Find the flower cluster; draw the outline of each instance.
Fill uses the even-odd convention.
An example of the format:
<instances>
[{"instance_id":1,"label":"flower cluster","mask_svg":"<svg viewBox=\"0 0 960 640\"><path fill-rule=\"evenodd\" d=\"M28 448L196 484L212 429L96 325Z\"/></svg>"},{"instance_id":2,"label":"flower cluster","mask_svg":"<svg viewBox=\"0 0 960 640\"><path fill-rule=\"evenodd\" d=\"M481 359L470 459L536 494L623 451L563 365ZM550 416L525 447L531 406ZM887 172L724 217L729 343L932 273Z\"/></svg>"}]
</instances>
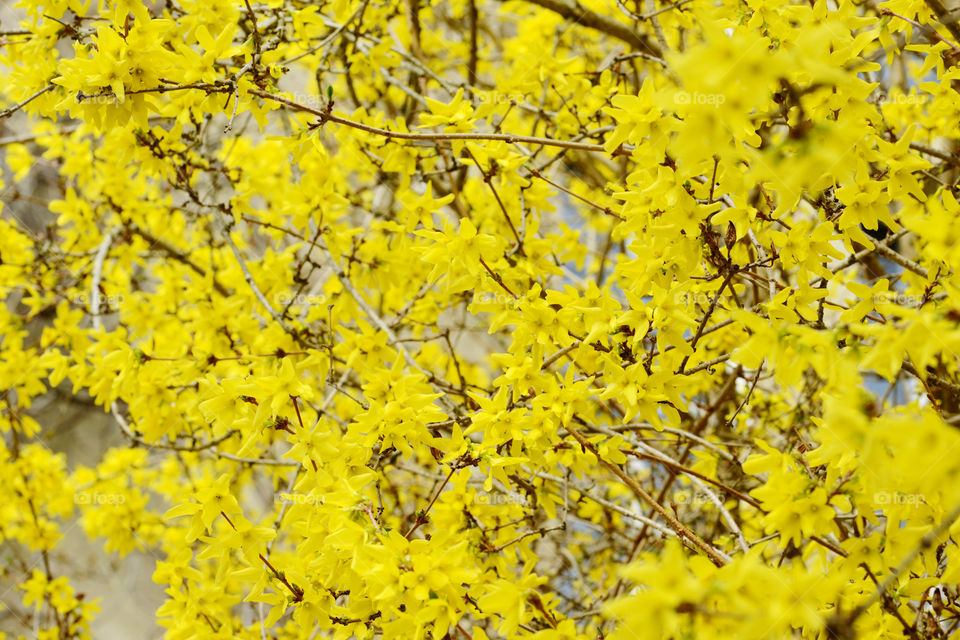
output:
<instances>
[{"instance_id":1,"label":"flower cluster","mask_svg":"<svg viewBox=\"0 0 960 640\"><path fill-rule=\"evenodd\" d=\"M939 3L757 0L611 2L344 0L329 2L21 0L0 33L0 428L0 571L16 588L4 602L20 637L89 639L117 607L109 593L99 603L79 590L88 568L71 550L83 535L117 567L129 553L145 557L163 594L153 613L166 638L514 638L948 637L957 630L960 571L960 248L960 29ZM50 416L53 401L105 413L113 437L103 442ZM61 452L70 439L84 440L84 456Z\"/></svg>"}]
</instances>

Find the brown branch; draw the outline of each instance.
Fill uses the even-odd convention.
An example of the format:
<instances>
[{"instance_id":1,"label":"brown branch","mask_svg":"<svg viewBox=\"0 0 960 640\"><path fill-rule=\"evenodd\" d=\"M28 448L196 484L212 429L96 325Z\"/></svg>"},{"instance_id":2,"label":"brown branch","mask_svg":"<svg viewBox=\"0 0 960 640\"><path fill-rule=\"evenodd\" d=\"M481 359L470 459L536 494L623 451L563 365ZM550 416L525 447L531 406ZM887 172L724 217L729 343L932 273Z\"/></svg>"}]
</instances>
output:
<instances>
[{"instance_id":1,"label":"brown branch","mask_svg":"<svg viewBox=\"0 0 960 640\"><path fill-rule=\"evenodd\" d=\"M557 147L595 152L605 152L603 145L511 134L474 132L464 133L439 133L401 132L378 128L306 106L292 100L258 89L250 89L249 93L319 117L322 123L331 122L391 139L404 140L446 141L465 140L482 140L501 141L511 144L525 144Z\"/></svg>"},{"instance_id":2,"label":"brown branch","mask_svg":"<svg viewBox=\"0 0 960 640\"><path fill-rule=\"evenodd\" d=\"M599 31L615 38L631 46L635 49L645 50L657 57L662 57L663 53L657 45L651 42L647 36L638 33L628 26L602 15L596 13L582 6L575 0L571 3L560 0L525 0L557 14L578 25Z\"/></svg>"},{"instance_id":3,"label":"brown branch","mask_svg":"<svg viewBox=\"0 0 960 640\"><path fill-rule=\"evenodd\" d=\"M277 579L283 583L290 591L293 596L294 602L302 602L305 591L296 585L292 585L288 580L283 573L278 571L262 554L258 554L258 556L271 571Z\"/></svg>"},{"instance_id":4,"label":"brown branch","mask_svg":"<svg viewBox=\"0 0 960 640\"><path fill-rule=\"evenodd\" d=\"M555 188L601 211L606 215L616 218L622 221L626 219L613 211L610 207L603 206L584 197L579 195L542 175L537 169L532 168L528 169L531 175L543 180Z\"/></svg>"},{"instance_id":5,"label":"brown branch","mask_svg":"<svg viewBox=\"0 0 960 640\"><path fill-rule=\"evenodd\" d=\"M515 299L520 299L503 281L502 277L494 271L491 268L481 256L479 259L481 264L498 285L508 293Z\"/></svg>"},{"instance_id":6,"label":"brown branch","mask_svg":"<svg viewBox=\"0 0 960 640\"><path fill-rule=\"evenodd\" d=\"M645 452L626 449L621 449L622 452L636 457L658 462L663 465L669 467L673 470L694 477L711 484L764 513L766 512L761 506L759 502L743 493L727 485L704 474L698 472L686 466Z\"/></svg>"},{"instance_id":7,"label":"brown branch","mask_svg":"<svg viewBox=\"0 0 960 640\"><path fill-rule=\"evenodd\" d=\"M736 271L731 269L727 274L717 292L713 298L709 307L698 326L697 330L690 344L690 348L695 351L698 341L702 336L707 323L715 310L724 290L730 282ZM689 354L682 359L676 374L680 375L684 375L684 369L689 359Z\"/></svg>"},{"instance_id":8,"label":"brown branch","mask_svg":"<svg viewBox=\"0 0 960 640\"><path fill-rule=\"evenodd\" d=\"M927 373L926 378L931 383L936 386L949 390L953 394L960 395L960 385L932 374ZM923 383L924 378L920 373L910 362L904 361L902 365L903 370L919 379Z\"/></svg>"},{"instance_id":9,"label":"brown branch","mask_svg":"<svg viewBox=\"0 0 960 640\"><path fill-rule=\"evenodd\" d=\"M517 243L517 249L521 256L525 255L523 248L523 242L517 231L515 226L493 183L493 176L495 175L496 167L495 163L487 172L482 168L476 157L467 146L466 150L482 175L484 181L491 190L496 201Z\"/></svg>"},{"instance_id":10,"label":"brown branch","mask_svg":"<svg viewBox=\"0 0 960 640\"><path fill-rule=\"evenodd\" d=\"M161 250L169 257L185 265L202 277L207 277L207 271L191 260L188 255L179 251L165 241L134 225L127 227L134 233L135 233L151 244L151 248L155 247ZM212 279L214 288L218 293L224 297L229 297L229 292L213 275Z\"/></svg>"},{"instance_id":11,"label":"brown branch","mask_svg":"<svg viewBox=\"0 0 960 640\"><path fill-rule=\"evenodd\" d=\"M956 12L947 10L940 0L925 0L927 5L937 17L938 21L948 30L956 41L960 42L960 27L957 20Z\"/></svg>"},{"instance_id":12,"label":"brown branch","mask_svg":"<svg viewBox=\"0 0 960 640\"><path fill-rule=\"evenodd\" d=\"M470 50L467 69L467 79L470 85L476 84L477 80L478 52L478 29L479 15L475 0L468 0L468 7L469 31L470 36L469 40Z\"/></svg>"},{"instance_id":13,"label":"brown branch","mask_svg":"<svg viewBox=\"0 0 960 640\"><path fill-rule=\"evenodd\" d=\"M588 450L596 456L599 462L615 475L643 501L651 507L670 525L680 538L689 541L707 556L718 567L726 565L731 559L704 541L660 504L633 479L617 466L602 458L594 445L588 441L573 426L567 425L567 430L580 444L584 449Z\"/></svg>"},{"instance_id":14,"label":"brown branch","mask_svg":"<svg viewBox=\"0 0 960 640\"><path fill-rule=\"evenodd\" d=\"M929 25L924 25L907 17L894 12L886 8L881 8L879 14L893 16L906 22L914 26L931 41L940 41L950 46L954 53L960 52L960 46L943 37L937 32L935 28ZM937 0L928 0L927 4L932 7L935 2L945 14L946 12Z\"/></svg>"},{"instance_id":15,"label":"brown branch","mask_svg":"<svg viewBox=\"0 0 960 640\"><path fill-rule=\"evenodd\" d=\"M408 539L416 530L420 526L428 521L427 516L428 513L439 497L441 493L459 467L454 465L447 476L436 491L426 508L422 511L416 514L414 524L407 532L404 537Z\"/></svg>"},{"instance_id":16,"label":"brown branch","mask_svg":"<svg viewBox=\"0 0 960 640\"><path fill-rule=\"evenodd\" d=\"M261 39L257 24L256 16L250 4L249 0L244 0L245 5L251 24L252 35L255 49L255 58L259 61L262 51Z\"/></svg>"},{"instance_id":17,"label":"brown branch","mask_svg":"<svg viewBox=\"0 0 960 640\"><path fill-rule=\"evenodd\" d=\"M56 85L51 84L36 92L21 102L3 111L0 111L0 120L7 118L37 98L49 91L55 88Z\"/></svg>"},{"instance_id":18,"label":"brown branch","mask_svg":"<svg viewBox=\"0 0 960 640\"><path fill-rule=\"evenodd\" d=\"M835 614L835 618L828 622L828 630L831 626L852 627L856 619L886 594L888 589L909 566L917 556L927 549L933 546L942 533L946 531L960 515L960 505L952 510L938 525L923 536L919 543L910 553L906 555L898 566L892 570L888 576L869 599L862 602L847 615Z\"/></svg>"}]
</instances>

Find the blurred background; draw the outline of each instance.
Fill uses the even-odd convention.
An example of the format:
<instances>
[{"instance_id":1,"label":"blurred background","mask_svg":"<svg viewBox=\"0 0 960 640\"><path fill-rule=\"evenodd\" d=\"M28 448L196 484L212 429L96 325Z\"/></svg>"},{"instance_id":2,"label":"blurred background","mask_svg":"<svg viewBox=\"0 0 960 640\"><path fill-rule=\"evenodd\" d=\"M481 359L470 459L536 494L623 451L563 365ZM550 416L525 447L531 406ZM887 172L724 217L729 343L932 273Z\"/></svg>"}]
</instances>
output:
<instances>
[{"instance_id":1,"label":"blurred background","mask_svg":"<svg viewBox=\"0 0 960 640\"><path fill-rule=\"evenodd\" d=\"M162 588L151 580L156 560L149 552L132 552L124 557L103 551L102 540L89 539L76 521L62 523L65 539L51 555L51 565L57 575L67 575L77 593L83 593L87 601L99 600L100 611L91 628L92 637L104 640L135 638L149 640L162 637L162 629L155 623L155 611L165 599ZM29 412L42 428L41 441L53 451L65 455L68 470L95 465L109 448L127 446L114 418L95 405L83 394L74 396L71 383L66 382L37 400ZM8 147L14 143L30 143L30 133L22 112L0 122L0 168L5 186L0 192L3 207L1 215L8 220L15 220L40 237L57 215L48 211L46 202L59 197L56 168L42 161L34 165L27 176L15 182L6 161ZM31 612L23 606L20 576L0 575L0 630L13 636L35 637ZM11 0L0 0L0 31L16 30L25 13ZM0 548L5 557L22 558L27 565L39 561L39 555L5 541ZM30 330L32 337L39 334L45 321L42 317ZM17 305L17 300L7 300L8 305ZM73 56L67 48L60 53Z\"/></svg>"}]
</instances>

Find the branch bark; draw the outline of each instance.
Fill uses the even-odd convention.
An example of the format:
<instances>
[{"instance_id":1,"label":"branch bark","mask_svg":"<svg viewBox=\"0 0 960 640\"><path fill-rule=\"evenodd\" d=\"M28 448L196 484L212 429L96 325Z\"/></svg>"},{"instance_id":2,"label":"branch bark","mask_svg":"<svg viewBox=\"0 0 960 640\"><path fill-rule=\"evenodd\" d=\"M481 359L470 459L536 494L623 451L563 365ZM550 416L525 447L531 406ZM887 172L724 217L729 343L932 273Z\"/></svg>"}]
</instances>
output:
<instances>
[{"instance_id":1,"label":"branch bark","mask_svg":"<svg viewBox=\"0 0 960 640\"><path fill-rule=\"evenodd\" d=\"M639 34L628 26L607 17L594 12L582 6L575 0L571 3L560 0L525 0L531 3L553 12L581 26L596 30L613 37L629 45L635 49L644 51L658 58L662 58L662 50L645 35Z\"/></svg>"},{"instance_id":2,"label":"branch bark","mask_svg":"<svg viewBox=\"0 0 960 640\"><path fill-rule=\"evenodd\" d=\"M602 465L606 467L616 476L643 501L653 508L676 532L679 537L688 541L707 556L716 566L721 567L732 561L729 556L711 546L698 536L660 504L633 479L619 467L601 457L593 444L588 441L574 427L567 425L567 430L584 448L594 454Z\"/></svg>"}]
</instances>

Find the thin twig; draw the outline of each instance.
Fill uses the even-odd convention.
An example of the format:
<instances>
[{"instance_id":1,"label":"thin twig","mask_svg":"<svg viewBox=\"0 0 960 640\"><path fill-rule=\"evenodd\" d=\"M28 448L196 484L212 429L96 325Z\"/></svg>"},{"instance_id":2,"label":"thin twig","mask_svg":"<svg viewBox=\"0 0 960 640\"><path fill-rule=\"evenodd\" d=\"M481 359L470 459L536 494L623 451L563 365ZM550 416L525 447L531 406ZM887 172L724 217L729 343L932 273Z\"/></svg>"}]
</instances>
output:
<instances>
[{"instance_id":1,"label":"thin twig","mask_svg":"<svg viewBox=\"0 0 960 640\"><path fill-rule=\"evenodd\" d=\"M37 98L56 87L57 86L51 84L36 92L21 102L3 111L0 111L0 120L7 118Z\"/></svg>"},{"instance_id":2,"label":"thin twig","mask_svg":"<svg viewBox=\"0 0 960 640\"><path fill-rule=\"evenodd\" d=\"M676 532L678 536L690 542L701 551L717 566L723 566L732 560L729 556L708 544L682 523L664 507L660 504L635 481L621 469L600 456L593 444L588 441L573 426L566 426L569 433L579 442L582 447L595 455L602 465L609 469L615 475L643 501L655 510Z\"/></svg>"}]
</instances>

